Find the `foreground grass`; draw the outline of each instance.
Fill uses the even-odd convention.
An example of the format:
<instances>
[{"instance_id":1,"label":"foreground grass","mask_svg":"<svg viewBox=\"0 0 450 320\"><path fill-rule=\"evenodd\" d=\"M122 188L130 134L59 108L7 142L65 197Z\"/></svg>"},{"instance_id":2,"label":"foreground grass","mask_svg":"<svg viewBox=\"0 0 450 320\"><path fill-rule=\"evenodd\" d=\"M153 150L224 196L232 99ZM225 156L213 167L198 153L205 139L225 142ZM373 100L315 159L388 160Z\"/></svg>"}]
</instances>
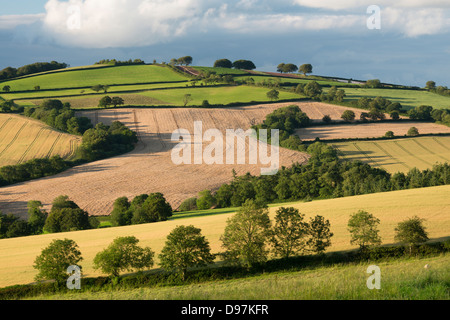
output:
<instances>
[{"instance_id":1,"label":"foreground grass","mask_svg":"<svg viewBox=\"0 0 450 320\"><path fill-rule=\"evenodd\" d=\"M44 295L33 298L39 300L48 299L58 300L75 299L102 300L267 300L334 300L377 299L426 300L439 299L446 300L450 299L450 254L443 254L436 257L420 259L402 259L375 263L381 269L381 290L369 290L366 285L368 277L372 274L366 273L368 266L374 263L342 264L337 264L333 266L316 268L293 272L278 272L242 279L217 281L183 286L155 288L142 288L129 290L115 289L103 292L71 292L67 294ZM427 263L431 267L427 269L423 268Z\"/></svg>"}]
</instances>

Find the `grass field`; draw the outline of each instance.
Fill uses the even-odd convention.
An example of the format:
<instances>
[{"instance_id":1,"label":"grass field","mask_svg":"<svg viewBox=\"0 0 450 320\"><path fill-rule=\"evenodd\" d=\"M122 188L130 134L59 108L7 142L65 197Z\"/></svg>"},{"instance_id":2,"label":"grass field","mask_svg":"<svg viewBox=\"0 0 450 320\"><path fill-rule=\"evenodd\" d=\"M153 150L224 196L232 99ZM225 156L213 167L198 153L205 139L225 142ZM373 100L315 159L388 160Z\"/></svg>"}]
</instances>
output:
<instances>
[{"instance_id":1,"label":"grass field","mask_svg":"<svg viewBox=\"0 0 450 320\"><path fill-rule=\"evenodd\" d=\"M151 65L137 65L135 66L122 66L111 68L104 68L81 70L76 70L46 74L38 76L4 82L3 81L2 86L9 85L12 91L34 90L35 86L39 85L41 90L62 88L85 87L89 87L100 84L105 85L143 83L154 82L179 81L187 80L187 78L167 68Z\"/></svg>"},{"instance_id":2,"label":"grass field","mask_svg":"<svg viewBox=\"0 0 450 320\"><path fill-rule=\"evenodd\" d=\"M80 299L95 300L387 300L450 300L449 284L450 274L450 254L435 257L422 259L404 259L393 261L376 263L381 271L381 290L369 290L366 285L369 275L366 271L371 264L367 263L344 265L337 265L312 269L306 268L300 271L292 272L276 272L242 279L208 282L200 284L161 288L145 288L104 292L74 292L56 295L39 296L32 298L38 300L76 300ZM425 264L432 265L431 269L424 269Z\"/></svg>"},{"instance_id":3,"label":"grass field","mask_svg":"<svg viewBox=\"0 0 450 320\"><path fill-rule=\"evenodd\" d=\"M67 134L59 132L44 124L38 121L16 115L0 114L0 167L8 165L14 165L22 163L35 158L47 158L58 154L64 158L68 159L75 154L76 150L81 143L81 137Z\"/></svg>"},{"instance_id":4,"label":"grass field","mask_svg":"<svg viewBox=\"0 0 450 320\"><path fill-rule=\"evenodd\" d=\"M234 213L224 213L216 215L212 210L210 215L203 214L197 217L183 218L165 222L132 226L101 229L9 239L0 240L0 287L16 284L32 283L36 272L32 267L35 257L54 239L72 238L79 246L84 259L81 265L86 276L98 275L93 268L93 259L96 253L102 250L110 244L114 238L121 236L135 236L141 240L140 245L150 246L158 255L161 251L166 237L177 225L193 225L202 229L202 233L210 242L213 253L222 251L220 237L223 234L227 219L231 217ZM450 218L448 214L450 185L432 188L416 189L335 199L298 203L283 204L283 206L293 206L299 209L308 218L317 215L321 215L330 220L331 230L334 234L330 251L336 251L354 249L350 242L350 237L346 227L350 215L361 209L367 210L380 220L380 235L384 244L394 243L394 229L398 222L415 215L425 219L424 224L432 239L448 237L450 228ZM270 207L272 218L277 206Z\"/></svg>"},{"instance_id":5,"label":"grass field","mask_svg":"<svg viewBox=\"0 0 450 320\"><path fill-rule=\"evenodd\" d=\"M345 88L346 100L357 100L362 97L375 98L379 96L383 97L392 101L401 103L404 109L408 110L421 105L426 105L431 106L436 109L450 109L450 97L443 96L425 91L424 91L393 89L379 89L357 88Z\"/></svg>"},{"instance_id":6,"label":"grass field","mask_svg":"<svg viewBox=\"0 0 450 320\"><path fill-rule=\"evenodd\" d=\"M343 142L333 143L332 145L337 148L341 157L347 160L359 160L367 163L375 167L382 168L391 173L400 172L407 172L415 167L421 170L427 169L431 169L434 164L447 162L450 163L450 137L417 137L415 138L400 139L376 141L363 141Z\"/></svg>"}]
</instances>

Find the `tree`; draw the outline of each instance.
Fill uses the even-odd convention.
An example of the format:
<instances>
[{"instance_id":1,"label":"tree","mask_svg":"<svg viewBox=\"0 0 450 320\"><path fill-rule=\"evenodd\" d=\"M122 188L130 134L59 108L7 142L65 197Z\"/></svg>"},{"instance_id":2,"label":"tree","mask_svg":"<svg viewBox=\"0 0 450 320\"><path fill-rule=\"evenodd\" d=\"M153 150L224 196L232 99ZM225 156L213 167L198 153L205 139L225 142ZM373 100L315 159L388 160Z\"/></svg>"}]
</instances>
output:
<instances>
[{"instance_id":1,"label":"tree","mask_svg":"<svg viewBox=\"0 0 450 320\"><path fill-rule=\"evenodd\" d=\"M178 59L177 58L177 63L183 65L183 64L187 66L188 66L193 63L193 58L190 56L184 56L186 57L182 57Z\"/></svg>"},{"instance_id":2,"label":"tree","mask_svg":"<svg viewBox=\"0 0 450 320\"><path fill-rule=\"evenodd\" d=\"M238 60L234 62L233 63L233 68L237 69L252 70L256 69L256 68L255 64L251 61L247 60Z\"/></svg>"},{"instance_id":3,"label":"tree","mask_svg":"<svg viewBox=\"0 0 450 320\"><path fill-rule=\"evenodd\" d=\"M435 89L436 87L436 83L433 81L428 81L426 84L425 88L430 91Z\"/></svg>"},{"instance_id":4,"label":"tree","mask_svg":"<svg viewBox=\"0 0 450 320\"><path fill-rule=\"evenodd\" d=\"M372 88L377 88L381 87L381 83L379 79L374 79L366 81L366 86Z\"/></svg>"},{"instance_id":5,"label":"tree","mask_svg":"<svg viewBox=\"0 0 450 320\"><path fill-rule=\"evenodd\" d=\"M73 240L67 239L62 240L53 240L47 248L43 249L40 255L35 259L33 267L40 272L35 277L35 281L46 280L55 280L58 285L63 284L67 279L67 269L69 266L76 265L83 260L77 244Z\"/></svg>"},{"instance_id":6,"label":"tree","mask_svg":"<svg viewBox=\"0 0 450 320\"><path fill-rule=\"evenodd\" d=\"M34 90L38 91L42 88L38 85L36 85L34 88Z\"/></svg>"},{"instance_id":7,"label":"tree","mask_svg":"<svg viewBox=\"0 0 450 320\"><path fill-rule=\"evenodd\" d=\"M5 92L10 92L11 91L11 87L8 85L6 85L1 89Z\"/></svg>"},{"instance_id":8,"label":"tree","mask_svg":"<svg viewBox=\"0 0 450 320\"><path fill-rule=\"evenodd\" d=\"M390 118L393 120L399 120L400 118L399 112L395 111L392 111L390 114Z\"/></svg>"},{"instance_id":9,"label":"tree","mask_svg":"<svg viewBox=\"0 0 450 320\"><path fill-rule=\"evenodd\" d=\"M289 64L284 64L282 68L283 72L286 73L292 73L298 71L298 67L295 65L291 63L287 63Z\"/></svg>"},{"instance_id":10,"label":"tree","mask_svg":"<svg viewBox=\"0 0 450 320\"><path fill-rule=\"evenodd\" d=\"M304 222L304 215L299 212L298 209L291 207L287 208L283 207L276 210L275 224L272 230L272 235L271 239L274 249L274 254L283 258L288 258L303 251L306 245L306 237L308 234L308 224Z\"/></svg>"},{"instance_id":11,"label":"tree","mask_svg":"<svg viewBox=\"0 0 450 320\"><path fill-rule=\"evenodd\" d=\"M119 237L113 240L113 242L105 249L97 254L94 259L94 268L99 269L104 273L111 275L113 277L118 277L122 271L126 271L131 272L136 271L141 271L145 269L150 269L154 263L154 252L148 247L145 248L138 246L139 240L133 236L129 236L127 237Z\"/></svg>"},{"instance_id":12,"label":"tree","mask_svg":"<svg viewBox=\"0 0 450 320\"><path fill-rule=\"evenodd\" d=\"M330 230L330 225L329 220L325 220L324 217L318 215L317 217L311 218L308 224L308 231L310 237L307 242L307 247L308 245L310 251L319 254L323 254L327 247L331 246L331 238L334 234Z\"/></svg>"},{"instance_id":13,"label":"tree","mask_svg":"<svg viewBox=\"0 0 450 320\"><path fill-rule=\"evenodd\" d=\"M185 279L187 268L192 267L198 267L205 266L214 262L215 256L210 253L211 249L209 243L201 233L201 229L196 228L192 226L177 226L168 236L165 245L159 257L162 268L175 271L181 274L182 280Z\"/></svg>"},{"instance_id":14,"label":"tree","mask_svg":"<svg viewBox=\"0 0 450 320\"><path fill-rule=\"evenodd\" d=\"M361 210L351 216L348 222L348 229L351 235L350 243L359 245L361 251L365 251L369 246L373 245L377 245L381 244L381 240L377 226L381 221L375 217L371 214L365 211Z\"/></svg>"},{"instance_id":15,"label":"tree","mask_svg":"<svg viewBox=\"0 0 450 320\"><path fill-rule=\"evenodd\" d=\"M304 64L299 67L299 71L303 73L306 77L306 74L311 73L313 72L313 68L311 64Z\"/></svg>"},{"instance_id":16,"label":"tree","mask_svg":"<svg viewBox=\"0 0 450 320\"><path fill-rule=\"evenodd\" d=\"M48 214L43 210L42 209L42 203L39 201L29 201L27 205L28 209L28 222L32 233L37 235L42 233Z\"/></svg>"},{"instance_id":17,"label":"tree","mask_svg":"<svg viewBox=\"0 0 450 320\"><path fill-rule=\"evenodd\" d=\"M323 122L327 123L331 123L332 121L331 117L329 116L331 115L324 115L324 117L322 119Z\"/></svg>"},{"instance_id":18,"label":"tree","mask_svg":"<svg viewBox=\"0 0 450 320\"><path fill-rule=\"evenodd\" d=\"M305 95L312 98L319 97L322 92L322 87L315 81L310 81L304 88L303 90Z\"/></svg>"},{"instance_id":19,"label":"tree","mask_svg":"<svg viewBox=\"0 0 450 320\"><path fill-rule=\"evenodd\" d=\"M187 199L182 202L178 209L178 211L182 212L185 211L190 211L197 210L197 199L196 197L192 197Z\"/></svg>"},{"instance_id":20,"label":"tree","mask_svg":"<svg viewBox=\"0 0 450 320\"><path fill-rule=\"evenodd\" d=\"M386 138L394 138L395 136L393 131L387 131L384 136Z\"/></svg>"},{"instance_id":21,"label":"tree","mask_svg":"<svg viewBox=\"0 0 450 320\"><path fill-rule=\"evenodd\" d=\"M216 203L216 201L210 190L204 190L199 193L199 197L197 198L196 205L199 210L207 210L214 206Z\"/></svg>"},{"instance_id":22,"label":"tree","mask_svg":"<svg viewBox=\"0 0 450 320\"><path fill-rule=\"evenodd\" d=\"M417 128L416 127L412 127L408 130L407 135L408 136L418 136L419 134L419 132Z\"/></svg>"},{"instance_id":23,"label":"tree","mask_svg":"<svg viewBox=\"0 0 450 320\"><path fill-rule=\"evenodd\" d=\"M230 60L226 59L220 59L216 61L215 60L214 67L217 68L230 68L230 70L233 66L232 62Z\"/></svg>"},{"instance_id":24,"label":"tree","mask_svg":"<svg viewBox=\"0 0 450 320\"><path fill-rule=\"evenodd\" d=\"M348 110L344 111L341 117L344 121L349 122L353 121L355 118L356 117L354 112L351 110Z\"/></svg>"},{"instance_id":25,"label":"tree","mask_svg":"<svg viewBox=\"0 0 450 320\"><path fill-rule=\"evenodd\" d=\"M124 100L120 97L114 97L111 99L111 103L114 107L115 109L118 105L122 105L124 104Z\"/></svg>"},{"instance_id":26,"label":"tree","mask_svg":"<svg viewBox=\"0 0 450 320\"><path fill-rule=\"evenodd\" d=\"M238 264L245 267L250 268L256 264L267 261L268 251L266 247L270 234L270 221L267 207L257 203L256 201L248 199L233 217L228 219L224 234L221 236L222 246L226 250L223 254L226 261Z\"/></svg>"},{"instance_id":27,"label":"tree","mask_svg":"<svg viewBox=\"0 0 450 320\"><path fill-rule=\"evenodd\" d=\"M409 246L410 255L412 252L412 247L418 244L423 243L429 240L428 235L426 229L423 225L424 219L415 216L411 218L399 223L395 229L396 234L395 236L395 240L404 243Z\"/></svg>"},{"instance_id":28,"label":"tree","mask_svg":"<svg viewBox=\"0 0 450 320\"><path fill-rule=\"evenodd\" d=\"M98 92L102 90L103 89L103 85L98 84L100 85L95 85L91 87L91 91L92 89L93 91Z\"/></svg>"},{"instance_id":29,"label":"tree","mask_svg":"<svg viewBox=\"0 0 450 320\"><path fill-rule=\"evenodd\" d=\"M283 73L284 72L284 68L285 64L284 63L280 63L277 67L277 72Z\"/></svg>"},{"instance_id":30,"label":"tree","mask_svg":"<svg viewBox=\"0 0 450 320\"><path fill-rule=\"evenodd\" d=\"M130 209L130 204L127 197L121 197L117 199L116 199L113 205L113 209L110 215L112 225L115 226L121 226L130 225L131 223L133 213Z\"/></svg>"},{"instance_id":31,"label":"tree","mask_svg":"<svg viewBox=\"0 0 450 320\"><path fill-rule=\"evenodd\" d=\"M112 104L112 100L111 97L107 96L103 97L99 102L99 107L105 108Z\"/></svg>"},{"instance_id":32,"label":"tree","mask_svg":"<svg viewBox=\"0 0 450 320\"><path fill-rule=\"evenodd\" d=\"M278 100L279 98L279 91L278 91L274 89L270 90L272 91L267 92L267 98L268 98L272 101Z\"/></svg>"},{"instance_id":33,"label":"tree","mask_svg":"<svg viewBox=\"0 0 450 320\"><path fill-rule=\"evenodd\" d=\"M145 198L145 201L141 202L141 204L136 204L136 197L131 204L131 208L133 211L132 224L137 224L150 223L162 221L167 221L168 218L172 216L172 208L161 193L152 193Z\"/></svg>"},{"instance_id":34,"label":"tree","mask_svg":"<svg viewBox=\"0 0 450 320\"><path fill-rule=\"evenodd\" d=\"M183 98L184 107L186 107L188 103L192 101L193 99L191 94L185 94Z\"/></svg>"}]
</instances>

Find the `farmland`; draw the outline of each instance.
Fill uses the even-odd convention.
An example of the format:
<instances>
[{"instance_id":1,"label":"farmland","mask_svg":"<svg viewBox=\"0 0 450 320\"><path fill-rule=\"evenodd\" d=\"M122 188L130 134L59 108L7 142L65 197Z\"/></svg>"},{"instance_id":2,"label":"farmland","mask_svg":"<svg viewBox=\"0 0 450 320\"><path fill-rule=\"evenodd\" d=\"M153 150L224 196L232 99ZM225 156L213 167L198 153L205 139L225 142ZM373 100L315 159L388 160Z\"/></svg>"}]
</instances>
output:
<instances>
[{"instance_id":1,"label":"farmland","mask_svg":"<svg viewBox=\"0 0 450 320\"><path fill-rule=\"evenodd\" d=\"M47 158L55 155L59 155L64 158L69 159L75 154L76 150L81 143L81 137L59 132L38 121L19 116L13 115L0 114L0 166L13 165L22 163L35 158Z\"/></svg>"},{"instance_id":2,"label":"farmland","mask_svg":"<svg viewBox=\"0 0 450 320\"><path fill-rule=\"evenodd\" d=\"M223 233L227 219L231 217L234 213L224 213L217 215L212 210L210 215L204 215L197 217L175 219L171 221L140 225L54 234L50 234L20 238L0 240L0 287L15 284L32 282L36 271L32 267L35 256L54 239L72 238L79 246L84 258L82 264L85 276L93 276L98 274L93 268L93 259L96 253L102 250L116 237L133 235L140 239L142 245L149 246L157 253L161 251L166 237L172 229L179 225L192 225L202 229L202 233L210 242L213 253L222 250L219 238ZM297 207L307 218L317 215L321 215L330 220L331 229L334 234L329 252L336 251L354 249L355 246L350 245L350 236L347 230L347 223L350 215L363 208L380 219L380 235L384 244L394 243L394 229L397 223L412 216L417 215L426 220L425 225L432 239L447 237L450 226L450 218L448 214L450 185L430 188L408 190L335 199L315 201L304 203L290 203L282 205ZM280 205L272 205L270 210L272 218L275 211Z\"/></svg>"},{"instance_id":3,"label":"farmland","mask_svg":"<svg viewBox=\"0 0 450 320\"><path fill-rule=\"evenodd\" d=\"M339 155L344 159L352 161L357 160L365 162L375 167L381 168L391 173L400 172L407 172L413 168L417 168L420 170L431 169L434 164L441 163L450 162L450 137L415 137L417 138L400 139L377 141L363 141L341 142L331 143L339 151Z\"/></svg>"}]
</instances>

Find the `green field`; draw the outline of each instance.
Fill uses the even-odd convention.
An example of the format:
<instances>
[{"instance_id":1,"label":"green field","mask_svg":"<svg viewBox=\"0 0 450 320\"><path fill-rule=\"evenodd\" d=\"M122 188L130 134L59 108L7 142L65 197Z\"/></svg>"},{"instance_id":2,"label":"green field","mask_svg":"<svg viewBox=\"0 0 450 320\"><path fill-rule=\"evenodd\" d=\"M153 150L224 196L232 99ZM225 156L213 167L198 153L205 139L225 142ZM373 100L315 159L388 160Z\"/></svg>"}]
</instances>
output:
<instances>
[{"instance_id":1,"label":"green field","mask_svg":"<svg viewBox=\"0 0 450 320\"><path fill-rule=\"evenodd\" d=\"M182 81L187 80L187 78L167 68L153 65L138 65L134 66L123 66L108 68L102 68L82 70L76 70L46 74L42 75L4 82L2 83L2 87L8 85L11 87L11 91L19 91L34 90L35 86L39 85L41 90L50 89L82 87L89 87L100 84L105 85L159 82Z\"/></svg>"},{"instance_id":2,"label":"green field","mask_svg":"<svg viewBox=\"0 0 450 320\"><path fill-rule=\"evenodd\" d=\"M210 214L203 212L197 216L193 213L188 213L188 217L157 223L54 234L48 234L36 236L0 240L0 287L17 284L24 284L32 282L36 271L32 266L35 258L53 239L73 239L79 246L84 258L82 265L85 276L91 276L100 275L93 268L93 260L96 254L110 244L116 237L133 235L139 239L142 246L149 246L158 254L162 251L167 235L178 225L192 225L201 229L204 236L209 240L213 254L222 251L220 237L224 231L227 220L234 214L221 211L216 215L214 210L210 210ZM394 230L397 223L415 215L425 219L425 225L431 239L444 238L449 236L450 224L450 216L448 215L450 186L442 186L429 188L417 189L325 200L284 204L282 206L293 206L299 209L307 218L318 215L330 220L331 230L334 234L329 252L353 249L357 248L350 244L350 236L347 229L347 223L350 215L361 209L370 212L380 220L380 235L384 244L394 244ZM270 208L272 218L277 207L282 205L274 206Z\"/></svg>"},{"instance_id":3,"label":"green field","mask_svg":"<svg viewBox=\"0 0 450 320\"><path fill-rule=\"evenodd\" d=\"M33 298L39 300L76 300L80 299L95 300L386 300L450 300L449 282L450 276L450 254L422 259L407 259L385 262L376 262L381 271L381 290L369 290L366 285L369 275L366 271L371 263L336 265L291 272L277 272L240 279L213 281L200 284L171 287L142 288L136 289L87 292L80 292L55 295L38 296ZM432 265L432 269L423 269L426 264Z\"/></svg>"},{"instance_id":4,"label":"green field","mask_svg":"<svg viewBox=\"0 0 450 320\"><path fill-rule=\"evenodd\" d=\"M380 96L395 102L399 102L407 110L423 105L428 105L438 109L450 109L450 97L443 96L425 91L395 89L379 89L357 88L344 88L346 95L346 100L357 100L362 97L376 98L376 97Z\"/></svg>"},{"instance_id":5,"label":"green field","mask_svg":"<svg viewBox=\"0 0 450 320\"><path fill-rule=\"evenodd\" d=\"M334 143L332 145L337 148L340 156L344 159L352 161L359 160L392 173L399 172L407 172L415 167L420 170L431 169L434 164L441 163L450 162L450 137L418 137L416 138L400 139L376 141L354 141Z\"/></svg>"}]
</instances>

